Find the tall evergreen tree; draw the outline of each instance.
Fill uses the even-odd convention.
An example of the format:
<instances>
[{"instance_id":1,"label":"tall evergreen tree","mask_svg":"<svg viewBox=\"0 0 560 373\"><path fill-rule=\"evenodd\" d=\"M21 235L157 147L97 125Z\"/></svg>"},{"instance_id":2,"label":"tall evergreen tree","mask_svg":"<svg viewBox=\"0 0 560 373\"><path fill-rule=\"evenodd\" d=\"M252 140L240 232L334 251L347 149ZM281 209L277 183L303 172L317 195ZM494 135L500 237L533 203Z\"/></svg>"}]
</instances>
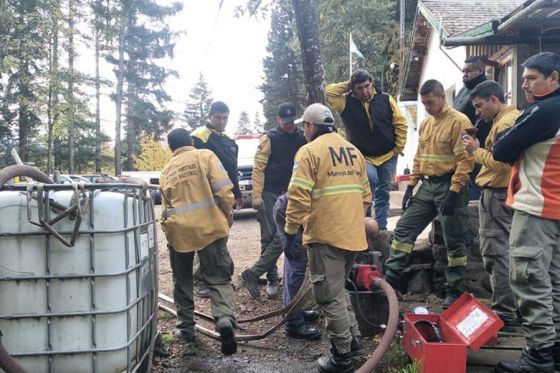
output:
<instances>
[{"instance_id":1,"label":"tall evergreen tree","mask_svg":"<svg viewBox=\"0 0 560 373\"><path fill-rule=\"evenodd\" d=\"M37 0L15 0L0 3L0 18L2 22L0 39L0 72L6 84L2 88L2 96L0 106L1 135L10 137L17 131L17 143L20 156L24 162L29 160L30 147L41 123L40 117L42 110L39 93L40 88L44 88L45 67L48 54L48 42L45 38L45 30L48 24L44 11L47 7L46 1Z\"/></svg>"},{"instance_id":2,"label":"tall evergreen tree","mask_svg":"<svg viewBox=\"0 0 560 373\"><path fill-rule=\"evenodd\" d=\"M207 84L202 71L199 75L199 79L196 85L191 89L184 114L187 123L191 130L203 126L207 123L207 119L210 107L213 100L211 91Z\"/></svg>"},{"instance_id":3,"label":"tall evergreen tree","mask_svg":"<svg viewBox=\"0 0 560 373\"><path fill-rule=\"evenodd\" d=\"M238 122L236 133L236 135L244 135L251 134L254 132L254 128L251 124L248 113L245 111L241 111Z\"/></svg>"},{"instance_id":4,"label":"tall evergreen tree","mask_svg":"<svg viewBox=\"0 0 560 373\"><path fill-rule=\"evenodd\" d=\"M283 102L291 102L302 109L304 105L303 75L299 56L300 54L295 32L295 21L292 6L290 0L279 0L272 9L271 18L271 29L268 36L267 55L263 60L264 82L259 88L263 93L264 97L262 101L264 114L266 121L265 126L267 130L276 125L277 106Z\"/></svg>"},{"instance_id":5,"label":"tall evergreen tree","mask_svg":"<svg viewBox=\"0 0 560 373\"><path fill-rule=\"evenodd\" d=\"M119 42L118 59L109 59L117 65L117 79L116 106L117 114L115 152L115 170L118 174L121 170L121 160L120 127L122 116L122 104L126 104L125 115L127 138L127 169L133 169L133 155L137 152L139 135L145 133L157 139L172 126L173 112L165 108L165 103L171 100L169 96L161 87L169 75L176 73L157 64L156 61L168 56L173 57L174 41L175 35L164 22L166 18L175 14L182 9L181 3L173 3L168 6L159 5L152 1L136 0L120 0L121 7L118 38Z\"/></svg>"},{"instance_id":6,"label":"tall evergreen tree","mask_svg":"<svg viewBox=\"0 0 560 373\"><path fill-rule=\"evenodd\" d=\"M264 133L264 127L261 120L260 113L257 111L255 114L254 120L253 123L253 128L255 133Z\"/></svg>"}]
</instances>

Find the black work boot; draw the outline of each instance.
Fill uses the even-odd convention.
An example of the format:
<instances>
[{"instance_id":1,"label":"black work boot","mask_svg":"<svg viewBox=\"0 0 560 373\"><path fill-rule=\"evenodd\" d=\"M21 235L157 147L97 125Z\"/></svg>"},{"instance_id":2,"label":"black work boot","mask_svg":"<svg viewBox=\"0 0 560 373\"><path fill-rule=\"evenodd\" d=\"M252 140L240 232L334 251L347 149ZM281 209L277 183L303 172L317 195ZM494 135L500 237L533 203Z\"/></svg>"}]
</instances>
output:
<instances>
[{"instance_id":1,"label":"black work boot","mask_svg":"<svg viewBox=\"0 0 560 373\"><path fill-rule=\"evenodd\" d=\"M495 373L549 373L547 372L553 373L554 371L553 347L545 348L544 349L536 350L532 348L526 349L519 359L511 361L500 361L495 368Z\"/></svg>"},{"instance_id":2,"label":"black work boot","mask_svg":"<svg viewBox=\"0 0 560 373\"><path fill-rule=\"evenodd\" d=\"M351 349L350 353L352 357L355 357L364 355L365 351L363 346L362 341L360 336L353 336L352 338L351 345Z\"/></svg>"},{"instance_id":3,"label":"black work boot","mask_svg":"<svg viewBox=\"0 0 560 373\"><path fill-rule=\"evenodd\" d=\"M246 287L250 295L253 299L256 299L260 297L260 293L258 281L258 277L249 269L245 269L241 274L244 284Z\"/></svg>"},{"instance_id":4,"label":"black work boot","mask_svg":"<svg viewBox=\"0 0 560 373\"><path fill-rule=\"evenodd\" d=\"M560 371L560 342L556 342L553 347L553 354L554 366L555 370Z\"/></svg>"},{"instance_id":5,"label":"black work boot","mask_svg":"<svg viewBox=\"0 0 560 373\"><path fill-rule=\"evenodd\" d=\"M331 355L322 357L317 360L318 368L318 372L325 373L350 373L354 372L354 363L351 356L350 352L342 354L339 353L333 343L331 341Z\"/></svg>"},{"instance_id":6,"label":"black work boot","mask_svg":"<svg viewBox=\"0 0 560 373\"><path fill-rule=\"evenodd\" d=\"M234 332L232 326L221 326L219 330L221 345L221 352L225 355L230 355L234 354L237 350L237 344Z\"/></svg>"}]
</instances>

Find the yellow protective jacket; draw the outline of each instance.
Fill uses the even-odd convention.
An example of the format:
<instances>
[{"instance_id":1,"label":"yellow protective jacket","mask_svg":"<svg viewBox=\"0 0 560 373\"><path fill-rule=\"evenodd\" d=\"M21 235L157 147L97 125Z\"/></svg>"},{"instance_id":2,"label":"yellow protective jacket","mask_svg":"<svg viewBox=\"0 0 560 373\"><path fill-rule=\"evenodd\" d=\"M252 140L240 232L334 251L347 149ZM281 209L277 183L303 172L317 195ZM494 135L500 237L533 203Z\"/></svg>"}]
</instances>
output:
<instances>
[{"instance_id":1,"label":"yellow protective jacket","mask_svg":"<svg viewBox=\"0 0 560 373\"><path fill-rule=\"evenodd\" d=\"M358 149L335 132L321 135L302 147L296 155L293 174L288 189L288 202L285 231L290 234L296 234L301 224L304 228L303 244L318 243L327 244L342 249L353 251L361 251L367 248L364 224L365 213L372 201L369 183L367 177L364 158Z\"/></svg>"},{"instance_id":2,"label":"yellow protective jacket","mask_svg":"<svg viewBox=\"0 0 560 373\"><path fill-rule=\"evenodd\" d=\"M408 128L406 120L402 114L396 102L392 96L389 96L389 102L393 115L392 124L395 130L395 148L387 153L379 156L364 157L368 162L377 166L382 164L403 151L406 143ZM332 109L340 114L344 111L346 104L346 96L351 90L349 81L344 82L333 83L326 86L326 96L327 102ZM370 127L373 126L373 120L369 111L370 99L362 104L369 120ZM372 100L377 91L375 88L372 88Z\"/></svg>"},{"instance_id":3,"label":"yellow protective jacket","mask_svg":"<svg viewBox=\"0 0 560 373\"><path fill-rule=\"evenodd\" d=\"M255 155L254 159L254 163L252 173L252 199L262 199L262 193L264 188L265 180L265 172L269 159L271 152L271 142L269 137L265 134L259 138L259 146Z\"/></svg>"},{"instance_id":4,"label":"yellow protective jacket","mask_svg":"<svg viewBox=\"0 0 560 373\"><path fill-rule=\"evenodd\" d=\"M472 155L465 151L461 136L465 129L473 127L467 116L452 108L446 102L440 113L429 116L422 122L419 133L419 145L415 157L409 184L414 187L423 176L441 176L452 172L450 191L459 192L469 180L469 174L472 170L474 164Z\"/></svg>"},{"instance_id":5,"label":"yellow protective jacket","mask_svg":"<svg viewBox=\"0 0 560 373\"><path fill-rule=\"evenodd\" d=\"M479 148L473 152L474 161L482 165L479 173L476 179L476 183L482 187L501 188L508 188L512 167L506 163L494 160L492 153L493 146L497 133L505 130L513 126L520 113L515 107L511 106L506 108L497 114L493 121L492 127L487 137L486 141L485 148Z\"/></svg>"},{"instance_id":6,"label":"yellow protective jacket","mask_svg":"<svg viewBox=\"0 0 560 373\"><path fill-rule=\"evenodd\" d=\"M216 155L210 150L198 150L191 146L185 146L175 150L171 159L164 167L160 176L160 186L162 194L162 227L169 243L177 252L192 252L203 248L215 241L229 235L228 217L232 214L233 201L232 184L226 171Z\"/></svg>"}]
</instances>

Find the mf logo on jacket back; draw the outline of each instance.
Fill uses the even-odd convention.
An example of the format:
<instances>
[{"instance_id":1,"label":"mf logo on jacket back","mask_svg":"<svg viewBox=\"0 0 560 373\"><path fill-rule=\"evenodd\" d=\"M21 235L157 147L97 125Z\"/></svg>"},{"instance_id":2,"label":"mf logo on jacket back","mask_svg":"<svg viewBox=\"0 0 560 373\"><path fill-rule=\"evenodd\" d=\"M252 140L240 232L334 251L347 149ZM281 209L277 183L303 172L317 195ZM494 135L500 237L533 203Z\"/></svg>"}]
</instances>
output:
<instances>
[{"instance_id":1,"label":"mf logo on jacket back","mask_svg":"<svg viewBox=\"0 0 560 373\"><path fill-rule=\"evenodd\" d=\"M331 158L332 165L336 167L339 164L343 163L347 166L354 165L354 159L357 159L356 153L356 148L352 147L341 147L337 150L329 145L329 150Z\"/></svg>"}]
</instances>

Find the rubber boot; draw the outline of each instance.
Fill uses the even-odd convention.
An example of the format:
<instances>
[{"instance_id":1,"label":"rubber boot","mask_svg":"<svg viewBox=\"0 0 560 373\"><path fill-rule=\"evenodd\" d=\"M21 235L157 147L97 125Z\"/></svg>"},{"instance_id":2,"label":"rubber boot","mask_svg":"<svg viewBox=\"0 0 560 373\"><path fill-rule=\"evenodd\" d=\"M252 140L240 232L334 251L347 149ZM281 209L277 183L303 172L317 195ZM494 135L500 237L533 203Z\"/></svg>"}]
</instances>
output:
<instances>
[{"instance_id":1,"label":"rubber boot","mask_svg":"<svg viewBox=\"0 0 560 373\"><path fill-rule=\"evenodd\" d=\"M355 357L361 356L365 354L365 350L360 336L354 336L352 337L351 346L350 356Z\"/></svg>"},{"instance_id":2,"label":"rubber boot","mask_svg":"<svg viewBox=\"0 0 560 373\"><path fill-rule=\"evenodd\" d=\"M549 347L544 349L536 350L532 348L526 349L519 359L511 361L500 361L495 368L495 373L554 373L553 347Z\"/></svg>"},{"instance_id":3,"label":"rubber boot","mask_svg":"<svg viewBox=\"0 0 560 373\"><path fill-rule=\"evenodd\" d=\"M354 363L351 356L351 353L349 352L343 354L339 354L335 346L331 340L331 355L329 356L322 357L317 360L318 368L318 372L325 373L350 373L354 372Z\"/></svg>"}]
</instances>

